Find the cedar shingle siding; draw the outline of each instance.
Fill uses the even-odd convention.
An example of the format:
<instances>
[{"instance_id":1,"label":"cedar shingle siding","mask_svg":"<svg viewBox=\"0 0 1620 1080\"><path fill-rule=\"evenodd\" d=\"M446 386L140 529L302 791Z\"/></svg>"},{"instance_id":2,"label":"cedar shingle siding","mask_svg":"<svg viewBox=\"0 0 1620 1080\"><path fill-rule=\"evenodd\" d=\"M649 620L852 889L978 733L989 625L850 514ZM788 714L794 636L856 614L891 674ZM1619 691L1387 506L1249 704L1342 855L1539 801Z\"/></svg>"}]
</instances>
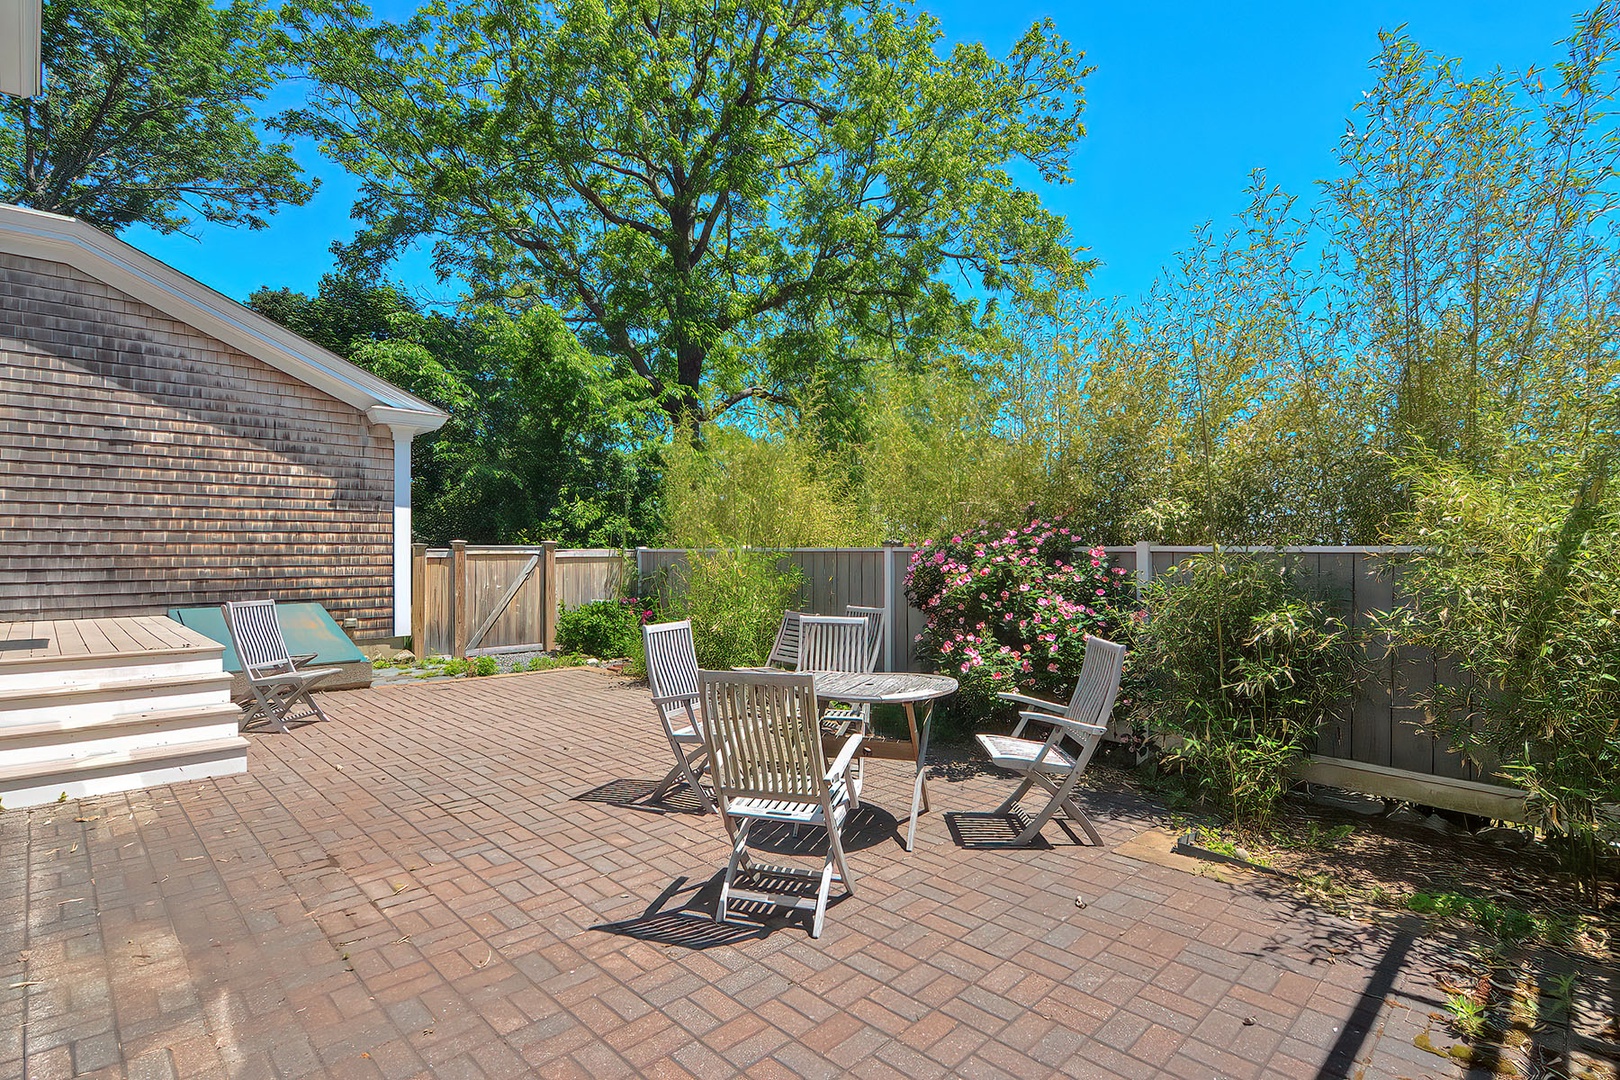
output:
<instances>
[{"instance_id":1,"label":"cedar shingle siding","mask_svg":"<svg viewBox=\"0 0 1620 1080\"><path fill-rule=\"evenodd\" d=\"M0 253L0 621L126 615L261 596L322 602L335 618L357 617L359 638L392 634L392 538L393 440L388 428L370 426L363 412L63 264Z\"/></svg>"}]
</instances>

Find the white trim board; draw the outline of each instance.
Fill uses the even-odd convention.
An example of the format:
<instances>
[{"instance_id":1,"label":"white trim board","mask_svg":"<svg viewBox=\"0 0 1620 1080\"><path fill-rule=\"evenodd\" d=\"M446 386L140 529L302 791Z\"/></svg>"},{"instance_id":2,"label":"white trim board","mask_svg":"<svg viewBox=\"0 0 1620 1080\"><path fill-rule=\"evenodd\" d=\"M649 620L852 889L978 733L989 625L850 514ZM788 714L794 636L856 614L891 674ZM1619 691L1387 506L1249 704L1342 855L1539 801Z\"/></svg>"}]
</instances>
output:
<instances>
[{"instance_id":1,"label":"white trim board","mask_svg":"<svg viewBox=\"0 0 1620 1080\"><path fill-rule=\"evenodd\" d=\"M407 436L437 430L449 415L423 400L371 374L131 246L80 220L0 203L0 252L66 264L367 414L368 419Z\"/></svg>"},{"instance_id":2,"label":"white trim board","mask_svg":"<svg viewBox=\"0 0 1620 1080\"><path fill-rule=\"evenodd\" d=\"M21 98L37 96L42 90L41 39L42 8L41 0L0 0L0 93Z\"/></svg>"}]
</instances>

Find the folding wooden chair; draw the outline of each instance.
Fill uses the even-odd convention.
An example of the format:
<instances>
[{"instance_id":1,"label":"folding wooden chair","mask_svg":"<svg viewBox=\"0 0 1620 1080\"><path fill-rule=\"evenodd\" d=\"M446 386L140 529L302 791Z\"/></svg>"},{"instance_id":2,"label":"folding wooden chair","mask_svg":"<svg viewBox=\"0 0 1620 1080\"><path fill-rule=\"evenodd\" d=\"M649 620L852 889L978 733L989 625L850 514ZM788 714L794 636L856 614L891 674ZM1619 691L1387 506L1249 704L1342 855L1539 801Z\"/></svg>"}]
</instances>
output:
<instances>
[{"instance_id":1,"label":"folding wooden chair","mask_svg":"<svg viewBox=\"0 0 1620 1080\"><path fill-rule=\"evenodd\" d=\"M868 646L869 625L865 617L814 616L806 615L801 618L798 665L800 671L831 671L871 673L876 656ZM870 704L863 704L853 709L830 709L823 713L822 719L830 725L830 734L841 738L856 722L861 725L863 732L867 731L870 718Z\"/></svg>"},{"instance_id":2,"label":"folding wooden chair","mask_svg":"<svg viewBox=\"0 0 1620 1080\"><path fill-rule=\"evenodd\" d=\"M845 612L846 616L864 618L867 623L867 643L872 656L867 671L876 671L881 654L885 624L885 613L883 608L848 605Z\"/></svg>"},{"instance_id":3,"label":"folding wooden chair","mask_svg":"<svg viewBox=\"0 0 1620 1080\"><path fill-rule=\"evenodd\" d=\"M1066 708L1054 702L1015 693L998 694L1000 699L1037 708L1020 712L1020 721L1010 736L980 734L975 737L995 765L1024 774L1016 791L995 811L999 814L1009 813L1030 788L1039 783L1051 797L1011 844L1016 847L1031 843L1060 807L1083 829L1093 845L1101 845L1102 839L1087 816L1072 799L1072 792L1107 729L1107 722L1119 690L1126 647L1088 634L1080 678ZM1051 734L1044 740L1021 738L1028 723L1048 724ZM1076 744L1072 751L1064 749L1065 738Z\"/></svg>"},{"instance_id":4,"label":"folding wooden chair","mask_svg":"<svg viewBox=\"0 0 1620 1080\"><path fill-rule=\"evenodd\" d=\"M648 679L659 718L677 763L648 797L652 800L661 799L678 783L684 780L701 803L704 813L714 809L714 804L699 780L706 768L707 749L698 714L698 668L690 620L642 626Z\"/></svg>"},{"instance_id":5,"label":"folding wooden chair","mask_svg":"<svg viewBox=\"0 0 1620 1080\"><path fill-rule=\"evenodd\" d=\"M797 671L800 645L801 621L805 613L791 610L785 612L766 662L767 668Z\"/></svg>"},{"instance_id":6,"label":"folding wooden chair","mask_svg":"<svg viewBox=\"0 0 1620 1080\"><path fill-rule=\"evenodd\" d=\"M832 882L837 879L852 896L854 879L842 847L841 830L850 809L858 806L859 788L852 771L862 736L850 734L829 766L823 748L811 674L703 671L700 676L703 724L708 736L712 772L721 814L734 844L714 918L724 923L733 901L760 903L813 911L811 937L820 937ZM827 829L828 850L822 871L753 863L747 851L751 826L760 821ZM815 898L764 888L771 877L817 881ZM758 884L759 888L737 888L739 871Z\"/></svg>"},{"instance_id":7,"label":"folding wooden chair","mask_svg":"<svg viewBox=\"0 0 1620 1080\"><path fill-rule=\"evenodd\" d=\"M288 733L287 721L311 718L321 722L329 720L311 693L320 680L341 672L340 668L304 669L298 663L310 661L314 656L295 658L289 655L276 617L274 599L228 602L221 606L228 633L247 680L252 699L242 704L245 711L241 726L245 728L259 722L268 722L277 732ZM295 712L300 702L308 706L303 711Z\"/></svg>"}]
</instances>

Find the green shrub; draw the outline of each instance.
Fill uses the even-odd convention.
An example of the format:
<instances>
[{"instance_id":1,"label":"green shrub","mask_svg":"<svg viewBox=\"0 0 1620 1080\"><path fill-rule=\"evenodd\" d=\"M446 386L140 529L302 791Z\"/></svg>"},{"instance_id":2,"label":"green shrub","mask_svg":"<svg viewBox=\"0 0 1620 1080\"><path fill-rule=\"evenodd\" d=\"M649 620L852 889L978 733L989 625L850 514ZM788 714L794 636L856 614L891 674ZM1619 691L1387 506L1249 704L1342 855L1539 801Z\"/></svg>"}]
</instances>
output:
<instances>
[{"instance_id":1,"label":"green shrub","mask_svg":"<svg viewBox=\"0 0 1620 1080\"><path fill-rule=\"evenodd\" d=\"M1084 659L1086 634L1115 638L1119 622L1138 606L1124 568L1110 566L1103 548L1086 549L1062 522L1033 518L1010 527L992 525L924 544L911 558L906 583L908 597L927 617L919 652L941 672L957 679L961 688L948 707L971 722L1012 709L997 702L996 693L1013 690L1064 697L1072 690Z\"/></svg>"},{"instance_id":2,"label":"green shrub","mask_svg":"<svg viewBox=\"0 0 1620 1080\"><path fill-rule=\"evenodd\" d=\"M1280 556L1238 556L1219 552L1190 559L1180 574L1159 577L1146 595L1147 609L1134 620L1127 696L1138 734L1162 747L1162 763L1186 777L1200 797L1230 813L1239 824L1254 825L1267 821L1288 785L1289 770L1313 744L1319 725L1349 699L1352 662L1342 622L1328 615L1321 601L1303 592Z\"/></svg>"},{"instance_id":3,"label":"green shrub","mask_svg":"<svg viewBox=\"0 0 1620 1080\"><path fill-rule=\"evenodd\" d=\"M472 660L469 671L470 675L475 677L492 676L498 673L497 661L492 656L481 656Z\"/></svg>"},{"instance_id":4,"label":"green shrub","mask_svg":"<svg viewBox=\"0 0 1620 1080\"><path fill-rule=\"evenodd\" d=\"M698 662L706 669L723 669L740 665L757 665L765 662L783 614L796 600L804 579L797 567L780 567L773 553L743 549L708 553L690 551L684 590L676 589L675 617L691 619Z\"/></svg>"},{"instance_id":5,"label":"green shrub","mask_svg":"<svg viewBox=\"0 0 1620 1080\"><path fill-rule=\"evenodd\" d=\"M566 653L555 656L539 655L531 658L523 669L531 672L544 671L583 666L586 660L585 656L574 653Z\"/></svg>"},{"instance_id":6,"label":"green shrub","mask_svg":"<svg viewBox=\"0 0 1620 1080\"><path fill-rule=\"evenodd\" d=\"M1402 583L1411 603L1382 617L1381 624L1405 644L1428 647L1457 660L1462 677L1436 687L1425 703L1434 724L1464 755L1483 764L1493 761L1528 793L1531 813L1570 868L1595 888L1602 854L1620 839L1620 826L1604 807L1620 802L1620 557L1620 503L1611 475L1616 465L1610 449L1586 458L1525 469L1506 464L1493 475L1430 458L1413 461L1401 474L1412 486L1414 508L1398 540L1424 549L1403 566Z\"/></svg>"},{"instance_id":7,"label":"green shrub","mask_svg":"<svg viewBox=\"0 0 1620 1080\"><path fill-rule=\"evenodd\" d=\"M600 600L585 604L560 614L557 621L557 649L564 653L576 653L607 659L629 656L639 641L641 620L639 604L617 600Z\"/></svg>"}]
</instances>

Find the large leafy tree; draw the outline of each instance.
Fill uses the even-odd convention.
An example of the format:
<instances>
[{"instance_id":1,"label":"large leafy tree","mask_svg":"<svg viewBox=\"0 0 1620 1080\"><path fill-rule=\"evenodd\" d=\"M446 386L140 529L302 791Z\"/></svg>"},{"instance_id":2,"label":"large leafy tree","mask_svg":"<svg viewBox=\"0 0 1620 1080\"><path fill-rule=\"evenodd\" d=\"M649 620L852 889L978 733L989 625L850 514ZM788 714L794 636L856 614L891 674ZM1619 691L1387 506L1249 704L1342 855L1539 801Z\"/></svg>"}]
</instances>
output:
<instances>
[{"instance_id":1,"label":"large leafy tree","mask_svg":"<svg viewBox=\"0 0 1620 1080\"><path fill-rule=\"evenodd\" d=\"M276 81L276 20L255 0L236 0L218 8L207 0L48 0L43 9L42 46L47 88L41 96L24 100L0 98L0 200L81 218L111 232L142 222L162 232L181 231L198 218L217 223L263 227L265 215L284 203L303 204L313 191L285 143L263 141L253 108Z\"/></svg>"},{"instance_id":2,"label":"large leafy tree","mask_svg":"<svg viewBox=\"0 0 1620 1080\"><path fill-rule=\"evenodd\" d=\"M928 357L939 343L974 327L984 294L1030 291L1038 269L1073 274L1084 269L1062 223L1013 174L1063 182L1080 125L1084 67L1048 22L1033 27L999 61L975 44L941 55L938 23L885 0L489 0L461 5L433 2L406 23L373 25L363 6L336 0L303 23L299 49L317 87L295 124L362 181L355 212L364 226L346 253L355 263L384 263L404 246L431 237L436 265L513 307L543 300L557 307L593 349L616 358L644 382L671 418L693 429L750 397L787 401L813 385L853 386L868 360Z\"/></svg>"},{"instance_id":3,"label":"large leafy tree","mask_svg":"<svg viewBox=\"0 0 1620 1080\"><path fill-rule=\"evenodd\" d=\"M486 543L530 542L545 539L586 546L627 546L650 539L657 527L660 462L648 435L648 402L639 380L614 375L609 361L588 353L552 309L539 305L514 317L488 307L460 317L421 309L408 295L387 284L328 274L314 296L290 290L259 289L249 299L250 306L358 364L446 409L452 416L443 428L413 444L413 525L418 538L438 543L457 538Z\"/></svg>"}]
</instances>

